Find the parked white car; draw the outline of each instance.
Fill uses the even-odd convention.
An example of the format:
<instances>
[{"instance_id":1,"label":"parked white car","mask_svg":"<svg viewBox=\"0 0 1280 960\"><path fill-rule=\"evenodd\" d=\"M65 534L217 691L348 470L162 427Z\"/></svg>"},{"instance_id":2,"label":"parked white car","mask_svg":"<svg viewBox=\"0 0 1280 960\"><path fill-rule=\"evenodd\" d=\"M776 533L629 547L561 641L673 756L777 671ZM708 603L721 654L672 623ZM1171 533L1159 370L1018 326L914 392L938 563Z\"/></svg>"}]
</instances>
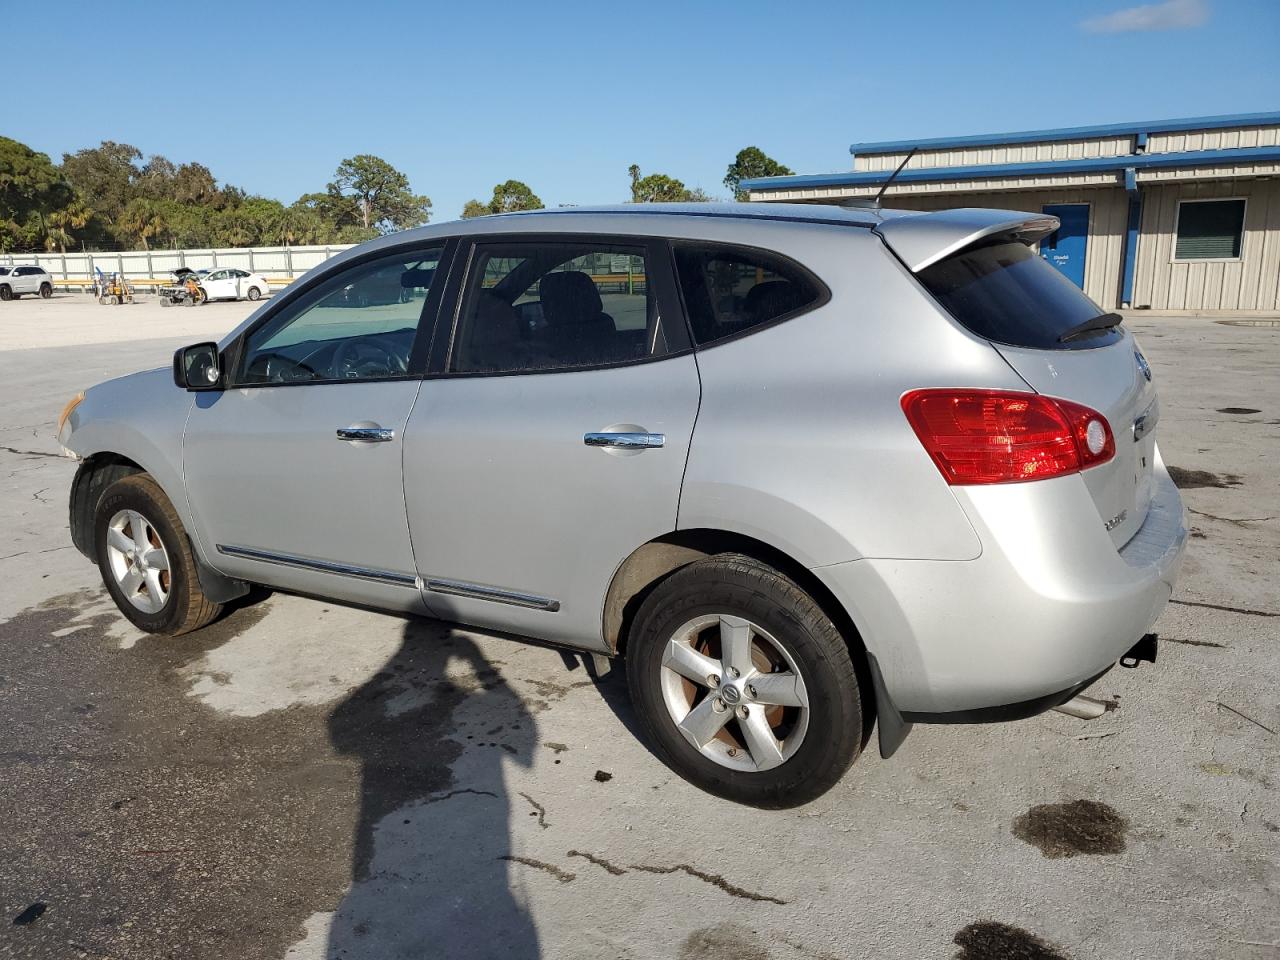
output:
<instances>
[{"instance_id":1,"label":"parked white car","mask_svg":"<svg viewBox=\"0 0 1280 960\"><path fill-rule=\"evenodd\" d=\"M0 265L0 300L16 299L25 294L37 294L46 299L52 296L53 288L51 275L41 267L32 265L24 265L12 266Z\"/></svg>"},{"instance_id":2,"label":"parked white car","mask_svg":"<svg viewBox=\"0 0 1280 960\"><path fill-rule=\"evenodd\" d=\"M199 281L209 300L228 299L236 300L245 299L256 301L271 291L265 277L236 268L225 268L211 271Z\"/></svg>"}]
</instances>

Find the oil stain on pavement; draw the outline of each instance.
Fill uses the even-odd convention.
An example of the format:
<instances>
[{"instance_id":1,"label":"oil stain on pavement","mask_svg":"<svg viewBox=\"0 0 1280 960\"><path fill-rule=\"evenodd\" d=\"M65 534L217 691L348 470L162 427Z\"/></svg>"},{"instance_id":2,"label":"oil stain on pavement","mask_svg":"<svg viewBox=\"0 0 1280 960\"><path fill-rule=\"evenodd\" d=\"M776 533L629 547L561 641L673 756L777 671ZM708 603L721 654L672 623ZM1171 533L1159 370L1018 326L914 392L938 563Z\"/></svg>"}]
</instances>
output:
<instances>
[{"instance_id":1,"label":"oil stain on pavement","mask_svg":"<svg viewBox=\"0 0 1280 960\"><path fill-rule=\"evenodd\" d=\"M1122 853L1126 847L1125 836L1129 822L1109 805L1095 800L1077 800L1065 803L1037 805L1015 819L1012 825L1013 835L1038 848L1045 857L1052 859L1073 857L1079 855L1112 855Z\"/></svg>"},{"instance_id":2,"label":"oil stain on pavement","mask_svg":"<svg viewBox=\"0 0 1280 960\"><path fill-rule=\"evenodd\" d=\"M969 924L956 933L953 942L962 949L954 955L956 960L1067 960L1066 956L1045 941L1022 929L995 921L981 921Z\"/></svg>"}]
</instances>

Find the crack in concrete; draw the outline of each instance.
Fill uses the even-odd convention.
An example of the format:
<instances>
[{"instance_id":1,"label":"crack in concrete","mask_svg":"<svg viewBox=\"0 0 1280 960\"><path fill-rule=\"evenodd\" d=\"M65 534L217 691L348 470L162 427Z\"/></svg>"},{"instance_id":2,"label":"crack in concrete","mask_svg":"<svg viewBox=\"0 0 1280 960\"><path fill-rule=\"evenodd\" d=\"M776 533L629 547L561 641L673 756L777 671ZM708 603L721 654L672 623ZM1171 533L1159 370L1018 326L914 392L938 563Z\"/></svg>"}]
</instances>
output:
<instances>
[{"instance_id":1,"label":"crack in concrete","mask_svg":"<svg viewBox=\"0 0 1280 960\"><path fill-rule=\"evenodd\" d=\"M1171 604L1191 606L1260 617L1280 617L1280 613L1203 602L1176 600L1169 600Z\"/></svg>"},{"instance_id":2,"label":"crack in concrete","mask_svg":"<svg viewBox=\"0 0 1280 960\"><path fill-rule=\"evenodd\" d=\"M681 872L715 886L733 897L759 902L769 902L781 905L787 905L787 901L741 888L731 883L721 876L707 873L687 864L679 864L668 867L662 867L640 864L631 864L631 869L654 874L665 875Z\"/></svg>"},{"instance_id":3,"label":"crack in concrete","mask_svg":"<svg viewBox=\"0 0 1280 960\"><path fill-rule=\"evenodd\" d=\"M1225 522L1237 525L1243 525L1248 523L1263 522L1276 519L1275 516L1271 516L1252 518L1229 518L1220 516L1197 510L1193 508L1187 507L1187 510L1191 513L1221 522Z\"/></svg>"},{"instance_id":4,"label":"crack in concrete","mask_svg":"<svg viewBox=\"0 0 1280 960\"><path fill-rule=\"evenodd\" d=\"M73 548L70 544L56 547L33 551L22 551L2 556L0 556L0 561L28 555L38 555L50 553Z\"/></svg>"},{"instance_id":5,"label":"crack in concrete","mask_svg":"<svg viewBox=\"0 0 1280 960\"><path fill-rule=\"evenodd\" d=\"M538 825L543 829L547 829L550 825L546 821L546 810L544 806L535 800L527 793L521 792L518 794L534 807L536 813Z\"/></svg>"},{"instance_id":6,"label":"crack in concrete","mask_svg":"<svg viewBox=\"0 0 1280 960\"><path fill-rule=\"evenodd\" d=\"M1212 648L1225 649L1227 645L1219 643L1208 641L1182 639L1164 636L1159 639L1165 642L1178 644Z\"/></svg>"},{"instance_id":7,"label":"crack in concrete","mask_svg":"<svg viewBox=\"0 0 1280 960\"><path fill-rule=\"evenodd\" d=\"M604 858L596 856L588 852L573 850L567 851L567 856L583 858L607 871L610 874L616 876L624 875L627 871Z\"/></svg>"},{"instance_id":8,"label":"crack in concrete","mask_svg":"<svg viewBox=\"0 0 1280 960\"><path fill-rule=\"evenodd\" d=\"M1218 707L1226 710L1236 715L1260 728L1274 736L1277 736L1277 731L1231 706L1220 701L1214 701Z\"/></svg>"},{"instance_id":9,"label":"crack in concrete","mask_svg":"<svg viewBox=\"0 0 1280 960\"><path fill-rule=\"evenodd\" d=\"M5 445L0 445L0 450L17 456L21 456L27 459L38 458L46 458L62 460L67 458L60 454L40 451L25 450Z\"/></svg>"},{"instance_id":10,"label":"crack in concrete","mask_svg":"<svg viewBox=\"0 0 1280 960\"><path fill-rule=\"evenodd\" d=\"M549 873L562 883L570 883L576 878L576 874L564 870L554 865L531 858L513 855L503 855L497 859L522 864Z\"/></svg>"}]
</instances>

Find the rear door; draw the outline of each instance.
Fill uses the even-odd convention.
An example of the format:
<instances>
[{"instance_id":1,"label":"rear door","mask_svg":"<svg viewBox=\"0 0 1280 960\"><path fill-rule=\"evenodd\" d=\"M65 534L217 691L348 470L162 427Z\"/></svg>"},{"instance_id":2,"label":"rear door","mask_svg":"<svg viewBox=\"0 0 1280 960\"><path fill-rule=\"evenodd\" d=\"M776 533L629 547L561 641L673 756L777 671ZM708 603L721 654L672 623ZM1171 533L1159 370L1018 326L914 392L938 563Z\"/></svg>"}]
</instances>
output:
<instances>
[{"instance_id":1,"label":"rear door","mask_svg":"<svg viewBox=\"0 0 1280 960\"><path fill-rule=\"evenodd\" d=\"M616 568L639 545L675 529L680 488L699 400L698 374L678 305L665 244L623 236L560 236L478 241L471 249L453 331L442 318L428 374L405 433L405 496L414 554L429 606L443 618L599 648L604 598Z\"/></svg>"},{"instance_id":2,"label":"rear door","mask_svg":"<svg viewBox=\"0 0 1280 960\"><path fill-rule=\"evenodd\" d=\"M1150 504L1155 456L1155 425L1160 413L1150 369L1130 333L1122 327L1097 330L1081 336L1063 338L1073 328L1105 312L1059 271L1052 268L1023 242L997 239L956 253L919 271L918 277L952 316L971 331L990 340L1013 369L1038 393L1081 403L1105 415L1115 436L1116 454L1112 460L1082 472L1102 520L1117 547L1126 543L1141 526Z\"/></svg>"}]
</instances>

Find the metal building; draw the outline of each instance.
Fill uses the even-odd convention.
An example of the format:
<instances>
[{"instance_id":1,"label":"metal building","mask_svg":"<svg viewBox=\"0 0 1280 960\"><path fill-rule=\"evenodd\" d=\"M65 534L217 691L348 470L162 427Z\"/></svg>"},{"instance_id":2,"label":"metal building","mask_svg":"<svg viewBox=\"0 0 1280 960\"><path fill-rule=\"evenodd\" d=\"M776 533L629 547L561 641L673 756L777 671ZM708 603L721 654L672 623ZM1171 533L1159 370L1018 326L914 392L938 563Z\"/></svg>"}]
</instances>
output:
<instances>
[{"instance_id":1,"label":"metal building","mask_svg":"<svg viewBox=\"0 0 1280 960\"><path fill-rule=\"evenodd\" d=\"M1041 254L1105 308L1145 308L1165 312L1273 313L1280 311L1280 113L1258 113L946 138L852 144L853 172L744 180L751 201L838 203L873 196L914 147L917 152L885 193L884 206L911 209L981 206L1052 213L1061 220L1060 230L1040 243Z\"/></svg>"}]
</instances>

